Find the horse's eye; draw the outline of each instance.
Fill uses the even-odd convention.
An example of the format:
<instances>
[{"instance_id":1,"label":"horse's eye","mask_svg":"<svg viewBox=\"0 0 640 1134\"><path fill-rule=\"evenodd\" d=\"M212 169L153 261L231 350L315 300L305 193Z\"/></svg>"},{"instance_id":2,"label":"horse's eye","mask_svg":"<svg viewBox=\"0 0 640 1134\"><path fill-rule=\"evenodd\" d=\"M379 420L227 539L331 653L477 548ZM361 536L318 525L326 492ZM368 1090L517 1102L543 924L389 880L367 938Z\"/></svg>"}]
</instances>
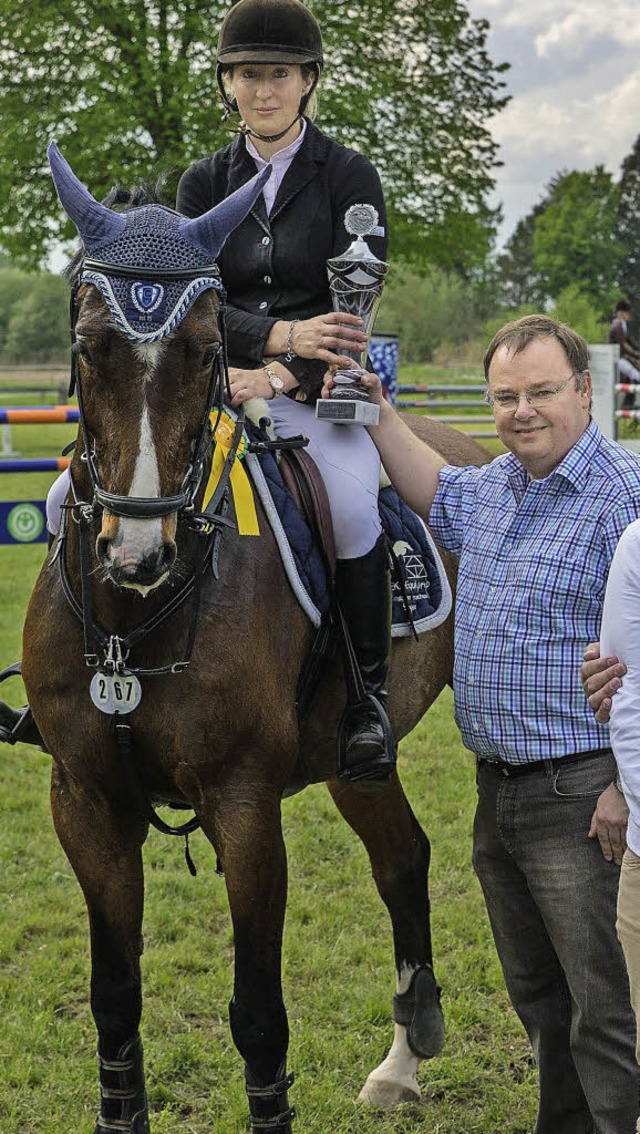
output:
<instances>
[{"instance_id":1,"label":"horse's eye","mask_svg":"<svg viewBox=\"0 0 640 1134\"><path fill-rule=\"evenodd\" d=\"M201 369L207 369L212 365L217 353L217 347L211 346L206 349L201 360Z\"/></svg>"},{"instance_id":2,"label":"horse's eye","mask_svg":"<svg viewBox=\"0 0 640 1134\"><path fill-rule=\"evenodd\" d=\"M76 350L78 355L87 365L92 366L93 364L93 359L90 351L86 344L81 342L76 342Z\"/></svg>"}]
</instances>

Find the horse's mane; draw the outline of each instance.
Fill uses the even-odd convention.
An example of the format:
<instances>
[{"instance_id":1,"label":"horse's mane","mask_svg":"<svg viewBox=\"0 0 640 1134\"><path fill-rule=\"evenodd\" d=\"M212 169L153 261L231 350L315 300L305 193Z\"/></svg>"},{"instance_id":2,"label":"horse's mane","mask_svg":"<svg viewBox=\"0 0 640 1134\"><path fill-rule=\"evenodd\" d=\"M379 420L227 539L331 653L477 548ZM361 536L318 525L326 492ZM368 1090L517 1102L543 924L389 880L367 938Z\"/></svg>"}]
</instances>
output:
<instances>
[{"instance_id":1,"label":"horse's mane","mask_svg":"<svg viewBox=\"0 0 640 1134\"><path fill-rule=\"evenodd\" d=\"M166 176L160 176L157 180L143 182L128 189L115 185L100 203L118 212L125 212L151 204L167 205L166 196ZM63 270L63 274L72 288L74 286L84 255L84 250L80 247Z\"/></svg>"}]
</instances>

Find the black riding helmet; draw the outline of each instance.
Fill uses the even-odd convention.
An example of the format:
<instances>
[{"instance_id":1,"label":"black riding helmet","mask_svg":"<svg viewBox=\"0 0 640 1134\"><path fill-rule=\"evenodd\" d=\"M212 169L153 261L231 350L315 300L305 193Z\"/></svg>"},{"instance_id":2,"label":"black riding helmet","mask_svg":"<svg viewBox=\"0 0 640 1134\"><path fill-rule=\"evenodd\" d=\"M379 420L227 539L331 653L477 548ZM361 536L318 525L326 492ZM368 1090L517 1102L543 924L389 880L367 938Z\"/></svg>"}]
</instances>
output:
<instances>
[{"instance_id":1,"label":"black riding helmet","mask_svg":"<svg viewBox=\"0 0 640 1134\"><path fill-rule=\"evenodd\" d=\"M216 77L223 101L228 111L238 110L234 100L229 99L222 80L223 72L236 64L247 63L274 64L313 64L315 71L315 78L310 91L301 99L300 114L302 113L317 82L324 64L322 38L319 23L301 0L240 0L229 11L221 27L216 56Z\"/></svg>"}]
</instances>

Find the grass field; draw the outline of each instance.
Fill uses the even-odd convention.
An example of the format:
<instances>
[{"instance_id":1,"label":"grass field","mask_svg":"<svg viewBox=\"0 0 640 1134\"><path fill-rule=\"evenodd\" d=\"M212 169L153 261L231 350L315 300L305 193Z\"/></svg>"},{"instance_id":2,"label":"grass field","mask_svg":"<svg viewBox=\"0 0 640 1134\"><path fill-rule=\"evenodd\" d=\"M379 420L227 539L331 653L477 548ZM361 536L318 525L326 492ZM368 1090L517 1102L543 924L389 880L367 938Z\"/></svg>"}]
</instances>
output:
<instances>
[{"instance_id":1,"label":"grass field","mask_svg":"<svg viewBox=\"0 0 640 1134\"><path fill-rule=\"evenodd\" d=\"M370 877L365 853L319 785L283 803L283 821L290 862L290 892L284 950L284 985L291 1029L290 1066L298 1075L292 1094L299 1116L294 1129L302 1134L526 1134L534 1127L537 1079L525 1037L507 1001L479 890L470 863L474 789L472 756L464 750L453 722L451 696L446 693L400 749L401 776L413 808L432 841L432 906L437 975L441 985L449 1038L441 1056L420 1068L424 1104L379 1114L354 1102L366 1075L385 1055L392 1037L391 1006L394 982L390 928ZM3 790L0 794L0 885L4 916L0 924L0 1134L92 1134L96 1105L95 1032L88 1008L89 961L84 906L78 887L53 832L48 803L49 757L28 747L1 750ZM192 879L185 868L181 842L151 832L145 848L146 890L143 1033L154 1134L240 1134L248 1129L241 1062L231 1042L226 1011L232 985L232 940L223 881L215 875L214 855L199 832L191 841L199 877ZM43 556L43 547L0 547L0 665L20 657L20 630L26 604ZM53 455L73 434L73 427L24 427L14 430L14 443L27 455ZM49 477L2 478L3 498L35 498L44 494ZM22 693L14 681L9 696L18 704Z\"/></svg>"}]
</instances>

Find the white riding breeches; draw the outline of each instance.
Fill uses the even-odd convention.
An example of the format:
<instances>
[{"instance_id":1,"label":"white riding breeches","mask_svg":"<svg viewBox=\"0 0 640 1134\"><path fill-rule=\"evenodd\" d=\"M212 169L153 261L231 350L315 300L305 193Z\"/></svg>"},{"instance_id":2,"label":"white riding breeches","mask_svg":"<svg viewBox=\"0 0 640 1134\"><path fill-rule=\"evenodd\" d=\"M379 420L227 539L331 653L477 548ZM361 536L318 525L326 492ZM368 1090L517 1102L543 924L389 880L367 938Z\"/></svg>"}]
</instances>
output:
<instances>
[{"instance_id":1,"label":"white riding breeches","mask_svg":"<svg viewBox=\"0 0 640 1134\"><path fill-rule=\"evenodd\" d=\"M54 535L58 533L61 523L61 508L65 501L71 485L69 470L65 469L53 483L48 493L46 503L47 530Z\"/></svg>"},{"instance_id":2,"label":"white riding breeches","mask_svg":"<svg viewBox=\"0 0 640 1134\"><path fill-rule=\"evenodd\" d=\"M380 477L380 460L378 452L366 429L361 425L337 425L315 418L315 406L297 402L285 396L268 401L269 408L276 435L283 437L301 434L310 439L306 450L318 466L327 491L332 520L337 558L342 559L359 558L372 549L382 531L378 508L378 496Z\"/></svg>"},{"instance_id":3,"label":"white riding breeches","mask_svg":"<svg viewBox=\"0 0 640 1134\"><path fill-rule=\"evenodd\" d=\"M622 382L628 382L636 384L640 382L640 371L634 367L628 359L620 358L617 363L619 375Z\"/></svg>"}]
</instances>

